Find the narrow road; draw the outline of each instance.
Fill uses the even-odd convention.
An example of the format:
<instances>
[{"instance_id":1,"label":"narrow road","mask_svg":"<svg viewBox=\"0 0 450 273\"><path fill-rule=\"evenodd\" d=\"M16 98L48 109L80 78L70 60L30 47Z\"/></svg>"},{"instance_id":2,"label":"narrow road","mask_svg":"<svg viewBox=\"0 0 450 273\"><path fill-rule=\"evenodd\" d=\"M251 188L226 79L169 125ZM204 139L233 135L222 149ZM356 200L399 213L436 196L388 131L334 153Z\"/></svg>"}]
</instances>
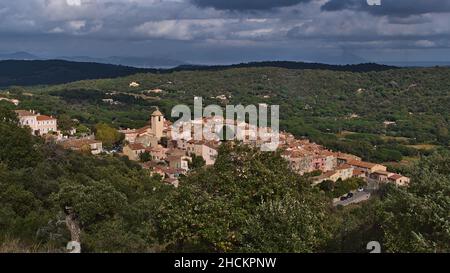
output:
<instances>
[{"instance_id":1,"label":"narrow road","mask_svg":"<svg viewBox=\"0 0 450 273\"><path fill-rule=\"evenodd\" d=\"M364 191L362 192L351 192L355 195L353 197L343 201L335 201L333 202L333 206L339 206L337 205L347 206L351 204L356 204L367 200L371 197L371 193L369 192Z\"/></svg>"}]
</instances>

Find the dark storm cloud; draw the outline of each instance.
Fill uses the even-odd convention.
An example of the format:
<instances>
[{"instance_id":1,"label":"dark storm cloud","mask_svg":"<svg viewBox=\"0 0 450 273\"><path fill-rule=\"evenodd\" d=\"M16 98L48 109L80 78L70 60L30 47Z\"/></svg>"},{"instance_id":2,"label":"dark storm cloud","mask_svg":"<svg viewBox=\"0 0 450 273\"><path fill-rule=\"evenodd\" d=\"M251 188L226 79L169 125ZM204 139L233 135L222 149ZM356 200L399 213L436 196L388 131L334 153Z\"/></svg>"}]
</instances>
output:
<instances>
[{"instance_id":1,"label":"dark storm cloud","mask_svg":"<svg viewBox=\"0 0 450 273\"><path fill-rule=\"evenodd\" d=\"M329 56L333 54L343 60L349 60L349 54L338 55L342 48L353 53L367 50L375 59L381 56L392 56L397 58L400 49L414 49L426 56L433 56L439 59L443 56L450 56L450 19L450 0L381 0L381 7L367 5L367 0L24 0L0 1L0 52L29 51L35 55L56 56L74 55L103 56L111 55L160 56L195 63L221 63L272 59L318 61L331 60Z\"/></svg>"},{"instance_id":2,"label":"dark storm cloud","mask_svg":"<svg viewBox=\"0 0 450 273\"><path fill-rule=\"evenodd\" d=\"M375 15L407 16L424 14L429 13L435 13L450 12L450 0L381 0L381 6L371 5L367 4L374 1L362 0L331 0L322 6L322 10L329 11L348 10L365 11Z\"/></svg>"},{"instance_id":3,"label":"dark storm cloud","mask_svg":"<svg viewBox=\"0 0 450 273\"><path fill-rule=\"evenodd\" d=\"M312 0L191 0L194 4L200 7L211 7L220 10L234 10L239 11L239 10L243 11L248 10L269 10L275 8L291 6L301 3L309 2Z\"/></svg>"}]
</instances>

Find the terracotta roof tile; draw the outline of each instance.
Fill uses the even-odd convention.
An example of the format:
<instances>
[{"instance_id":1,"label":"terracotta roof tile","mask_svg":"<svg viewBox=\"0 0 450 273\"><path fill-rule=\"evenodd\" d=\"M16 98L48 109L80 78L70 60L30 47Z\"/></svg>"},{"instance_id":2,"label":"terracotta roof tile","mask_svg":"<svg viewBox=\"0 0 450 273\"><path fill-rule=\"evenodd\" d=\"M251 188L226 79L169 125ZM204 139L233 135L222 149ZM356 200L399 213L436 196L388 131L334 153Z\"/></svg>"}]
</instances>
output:
<instances>
[{"instance_id":1,"label":"terracotta roof tile","mask_svg":"<svg viewBox=\"0 0 450 273\"><path fill-rule=\"evenodd\" d=\"M404 176L397 174L395 174L391 176L387 179L393 180L397 180L403 178Z\"/></svg>"},{"instance_id":2,"label":"terracotta roof tile","mask_svg":"<svg viewBox=\"0 0 450 273\"><path fill-rule=\"evenodd\" d=\"M40 115L36 117L37 121L41 121L52 120L56 120L55 118L48 116L44 115Z\"/></svg>"},{"instance_id":3,"label":"terracotta roof tile","mask_svg":"<svg viewBox=\"0 0 450 273\"><path fill-rule=\"evenodd\" d=\"M137 150L144 150L146 149L142 144L138 143L131 143L133 144L129 144L128 147L132 150L136 151Z\"/></svg>"},{"instance_id":4,"label":"terracotta roof tile","mask_svg":"<svg viewBox=\"0 0 450 273\"><path fill-rule=\"evenodd\" d=\"M24 110L15 110L15 112L19 117L30 116L34 116L36 115L32 113L32 112Z\"/></svg>"},{"instance_id":5,"label":"terracotta roof tile","mask_svg":"<svg viewBox=\"0 0 450 273\"><path fill-rule=\"evenodd\" d=\"M347 163L353 166L355 166L365 168L372 168L376 166L378 164L368 162L352 160L349 160Z\"/></svg>"}]
</instances>

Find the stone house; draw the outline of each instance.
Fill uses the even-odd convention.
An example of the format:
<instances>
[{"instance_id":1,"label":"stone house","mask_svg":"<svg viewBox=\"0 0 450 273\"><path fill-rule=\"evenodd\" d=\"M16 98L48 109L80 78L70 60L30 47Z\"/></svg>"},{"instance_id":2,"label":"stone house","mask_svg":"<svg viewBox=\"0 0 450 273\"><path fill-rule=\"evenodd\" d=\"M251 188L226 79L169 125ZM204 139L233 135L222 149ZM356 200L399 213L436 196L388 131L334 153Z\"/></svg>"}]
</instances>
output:
<instances>
[{"instance_id":1,"label":"stone house","mask_svg":"<svg viewBox=\"0 0 450 273\"><path fill-rule=\"evenodd\" d=\"M123 149L123 154L127 156L128 156L129 159L135 161L139 161L140 159L140 155L146 152L146 147L139 143L133 143L126 145Z\"/></svg>"}]
</instances>

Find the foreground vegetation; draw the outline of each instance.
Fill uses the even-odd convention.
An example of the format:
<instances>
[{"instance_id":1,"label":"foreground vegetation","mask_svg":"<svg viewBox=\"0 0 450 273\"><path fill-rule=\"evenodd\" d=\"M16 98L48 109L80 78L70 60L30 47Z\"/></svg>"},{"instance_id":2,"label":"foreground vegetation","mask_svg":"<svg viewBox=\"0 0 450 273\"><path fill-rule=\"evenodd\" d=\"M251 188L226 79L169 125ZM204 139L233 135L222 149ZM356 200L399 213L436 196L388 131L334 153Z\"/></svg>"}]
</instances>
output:
<instances>
[{"instance_id":1,"label":"foreground vegetation","mask_svg":"<svg viewBox=\"0 0 450 273\"><path fill-rule=\"evenodd\" d=\"M43 251L62 252L70 237L64 222L66 208L71 207L80 224L83 251L88 252L331 252L365 252L367 242L376 240L382 244L384 252L450 252L450 152L442 151L422 159L407 172L413 179L409 188L384 187L378 198L362 206L334 210L330 205L330 198L318 188L312 188L308 180L291 172L286 163L277 153L263 153L245 146L222 146L216 165L209 168L199 168L183 179L178 189L163 184L158 177L152 177L138 165L123 158L106 155L96 157L64 150L54 144L32 137L27 129L20 128L13 113L2 108L0 117L0 250L11 252L36 252Z\"/></svg>"}]
</instances>

